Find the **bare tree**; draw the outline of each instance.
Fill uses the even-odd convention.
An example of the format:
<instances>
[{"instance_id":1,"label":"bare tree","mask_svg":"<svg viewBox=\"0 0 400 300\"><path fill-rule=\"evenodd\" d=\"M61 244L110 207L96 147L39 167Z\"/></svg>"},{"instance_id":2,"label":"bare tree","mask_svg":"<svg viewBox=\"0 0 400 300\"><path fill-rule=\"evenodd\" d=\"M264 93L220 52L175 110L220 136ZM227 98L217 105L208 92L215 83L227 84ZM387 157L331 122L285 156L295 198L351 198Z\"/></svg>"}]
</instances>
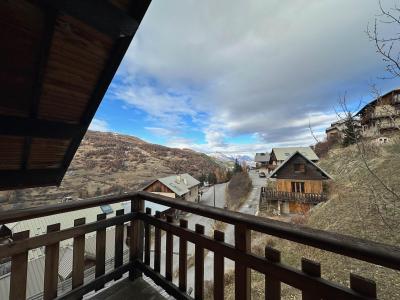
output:
<instances>
[{"instance_id":1,"label":"bare tree","mask_svg":"<svg viewBox=\"0 0 400 300\"><path fill-rule=\"evenodd\" d=\"M371 41L375 44L376 51L382 58L386 65L385 68L391 78L400 77L400 4L398 0L396 0L393 8L385 8L382 4L381 0L379 0L379 6L380 12L374 19L373 25L369 24L366 32Z\"/></svg>"}]
</instances>

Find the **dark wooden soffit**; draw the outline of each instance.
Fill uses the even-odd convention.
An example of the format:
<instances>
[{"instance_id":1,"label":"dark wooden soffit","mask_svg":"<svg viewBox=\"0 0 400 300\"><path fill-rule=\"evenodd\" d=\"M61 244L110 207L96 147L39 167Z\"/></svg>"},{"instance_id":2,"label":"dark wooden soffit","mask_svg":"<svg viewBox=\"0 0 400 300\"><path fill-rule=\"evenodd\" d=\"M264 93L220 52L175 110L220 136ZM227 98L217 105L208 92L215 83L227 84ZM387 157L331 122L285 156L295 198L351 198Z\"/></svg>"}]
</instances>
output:
<instances>
[{"instance_id":1,"label":"dark wooden soffit","mask_svg":"<svg viewBox=\"0 0 400 300\"><path fill-rule=\"evenodd\" d=\"M0 142L0 189L10 189L56 185L60 184L100 103L126 52L151 0L111 0L107 1L87 0L16 0L0 2L0 42L2 46L0 60Z\"/></svg>"}]
</instances>

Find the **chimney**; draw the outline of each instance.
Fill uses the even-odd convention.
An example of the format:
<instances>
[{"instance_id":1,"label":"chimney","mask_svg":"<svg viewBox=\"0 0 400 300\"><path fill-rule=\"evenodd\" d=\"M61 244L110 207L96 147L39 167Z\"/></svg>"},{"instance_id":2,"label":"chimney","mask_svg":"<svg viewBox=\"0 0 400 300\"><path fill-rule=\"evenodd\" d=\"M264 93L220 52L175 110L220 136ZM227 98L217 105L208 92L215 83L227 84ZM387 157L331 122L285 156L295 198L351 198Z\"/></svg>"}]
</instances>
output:
<instances>
[{"instance_id":1,"label":"chimney","mask_svg":"<svg viewBox=\"0 0 400 300\"><path fill-rule=\"evenodd\" d=\"M176 177L176 182L179 183L181 182L181 175L178 174Z\"/></svg>"},{"instance_id":2,"label":"chimney","mask_svg":"<svg viewBox=\"0 0 400 300\"><path fill-rule=\"evenodd\" d=\"M183 181L186 186L187 184L187 182L186 178L183 178Z\"/></svg>"}]
</instances>

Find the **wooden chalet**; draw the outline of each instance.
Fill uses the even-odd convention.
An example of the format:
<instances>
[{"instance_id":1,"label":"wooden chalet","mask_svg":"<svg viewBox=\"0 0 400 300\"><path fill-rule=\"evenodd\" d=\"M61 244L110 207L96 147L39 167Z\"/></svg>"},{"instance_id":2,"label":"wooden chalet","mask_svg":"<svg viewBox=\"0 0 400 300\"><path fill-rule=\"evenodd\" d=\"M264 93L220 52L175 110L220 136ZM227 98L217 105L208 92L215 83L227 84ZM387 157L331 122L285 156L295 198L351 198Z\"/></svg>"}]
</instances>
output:
<instances>
[{"instance_id":1,"label":"wooden chalet","mask_svg":"<svg viewBox=\"0 0 400 300\"><path fill-rule=\"evenodd\" d=\"M355 116L360 118L361 131L361 135L365 137L378 137L387 135L400 130L400 89L395 89L375 99L363 107Z\"/></svg>"},{"instance_id":2,"label":"wooden chalet","mask_svg":"<svg viewBox=\"0 0 400 300\"><path fill-rule=\"evenodd\" d=\"M263 190L262 201L269 202L271 209L275 209L281 213L292 213L305 212L309 210L311 206L323 201L327 200L324 193L323 182L332 178L326 172L300 152L296 151L281 164L271 173L269 177L276 180L274 190Z\"/></svg>"},{"instance_id":3,"label":"wooden chalet","mask_svg":"<svg viewBox=\"0 0 400 300\"><path fill-rule=\"evenodd\" d=\"M321 277L320 262L302 259L300 268L295 268L280 261L280 252L270 247L265 247L265 255L255 254L251 248L251 231L314 247L318 249L400 271L400 248L338 234L231 211L179 200L148 192L140 191L114 196L108 196L4 212L0 212L0 224L10 224L110 204L130 201L130 210L121 209L107 217L107 212L99 213L94 221L78 216L68 228L62 228L55 216L44 232L37 233L32 229L13 232L6 243L0 243L0 262L5 260L11 263L7 287L9 300L26 299L28 278L33 273L28 264L28 252L44 249L44 264L38 284L43 292L42 299L79 299L83 297L95 299L162 299L160 290L177 299L204 299L205 272L212 272L214 299L224 299L225 257L234 262L235 274L235 300L251 299L251 269L265 276L265 299L281 299L281 285L286 284L298 289L304 299L377 299L377 289L374 281L364 278L355 270L348 274L350 284L344 285ZM10 0L0 2L0 80L0 189L10 189L59 185L149 5L151 0ZM145 206L145 202L152 202L206 218L213 223L217 221L231 224L234 232L233 241L225 242L224 232L215 230L211 236L203 224L190 224L183 218L177 224L169 215L165 220ZM59 286L60 242L72 239L71 277L68 286ZM92 272L85 271L85 234L95 233ZM188 286L188 258L194 254L194 286ZM305 160L305 174L296 173L296 182L306 175L319 173ZM205 268L205 249L213 253L212 260L213 268ZM107 250L113 242L113 264L106 264ZM129 223L130 229L125 240L124 227ZM286 167L276 171L277 176L286 173ZM107 229L114 228L114 236L110 239ZM302 185L295 185L295 191L303 191ZM178 260L180 266L174 271L174 260ZM321 180L307 177L304 181L304 192L306 188L305 180ZM311 188L318 189L319 184L310 184ZM174 239L179 242L179 247L174 247Z\"/></svg>"},{"instance_id":4,"label":"wooden chalet","mask_svg":"<svg viewBox=\"0 0 400 300\"><path fill-rule=\"evenodd\" d=\"M199 188L200 182L189 174L185 173L165 177L156 179L149 184L143 188L143 191L154 193L187 201L197 202L199 194Z\"/></svg>"}]
</instances>

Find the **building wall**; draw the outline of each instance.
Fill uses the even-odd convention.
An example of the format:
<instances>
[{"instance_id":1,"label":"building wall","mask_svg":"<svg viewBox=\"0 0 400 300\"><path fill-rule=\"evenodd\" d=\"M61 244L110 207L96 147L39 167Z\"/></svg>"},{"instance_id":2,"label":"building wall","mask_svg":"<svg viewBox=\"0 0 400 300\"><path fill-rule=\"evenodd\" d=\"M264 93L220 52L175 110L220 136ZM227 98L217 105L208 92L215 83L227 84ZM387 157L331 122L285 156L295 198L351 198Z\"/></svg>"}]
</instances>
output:
<instances>
[{"instance_id":1,"label":"building wall","mask_svg":"<svg viewBox=\"0 0 400 300\"><path fill-rule=\"evenodd\" d=\"M311 208L311 204L306 203L294 202L289 202L289 209L290 213L297 214L304 214L310 210Z\"/></svg>"},{"instance_id":2,"label":"building wall","mask_svg":"<svg viewBox=\"0 0 400 300\"><path fill-rule=\"evenodd\" d=\"M198 194L199 188L198 186L195 186L190 189L190 192L184 195L184 199L187 201L193 202L197 202L198 198Z\"/></svg>"},{"instance_id":3,"label":"building wall","mask_svg":"<svg viewBox=\"0 0 400 300\"><path fill-rule=\"evenodd\" d=\"M277 179L276 184L276 189L277 191L288 192L292 192L292 189L291 182L304 182L304 187L305 193L322 193L323 189L322 180L306 180L286 179Z\"/></svg>"},{"instance_id":4,"label":"building wall","mask_svg":"<svg viewBox=\"0 0 400 300\"><path fill-rule=\"evenodd\" d=\"M166 193L175 193L166 186L159 181L157 180L149 186L144 189L144 191L149 192Z\"/></svg>"}]
</instances>

